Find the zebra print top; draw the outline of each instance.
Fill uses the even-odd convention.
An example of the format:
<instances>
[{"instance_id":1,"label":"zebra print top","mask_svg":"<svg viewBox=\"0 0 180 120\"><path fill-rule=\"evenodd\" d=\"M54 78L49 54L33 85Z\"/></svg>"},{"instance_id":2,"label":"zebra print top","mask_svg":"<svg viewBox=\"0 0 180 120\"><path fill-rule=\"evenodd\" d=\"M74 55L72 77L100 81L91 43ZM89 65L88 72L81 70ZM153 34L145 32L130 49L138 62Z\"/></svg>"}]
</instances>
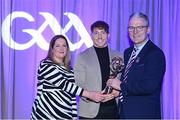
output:
<instances>
[{"instance_id":1,"label":"zebra print top","mask_svg":"<svg viewBox=\"0 0 180 120\"><path fill-rule=\"evenodd\" d=\"M37 79L38 77L37 88L37 95L32 108L31 119L77 119L77 112L76 95L80 95L81 96L83 92L83 89L75 85L74 80L74 75L73 71L67 71L64 66L59 66L51 62L53 61L46 59L41 61L40 66L39 64Z\"/></svg>"}]
</instances>

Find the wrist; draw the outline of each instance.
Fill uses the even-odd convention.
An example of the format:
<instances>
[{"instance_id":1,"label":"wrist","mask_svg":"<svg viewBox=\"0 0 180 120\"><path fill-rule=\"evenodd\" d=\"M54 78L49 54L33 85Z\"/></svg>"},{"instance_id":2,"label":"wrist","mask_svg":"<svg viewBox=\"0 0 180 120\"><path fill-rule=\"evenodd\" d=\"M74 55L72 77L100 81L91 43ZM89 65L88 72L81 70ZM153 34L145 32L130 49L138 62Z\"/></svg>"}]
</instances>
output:
<instances>
[{"instance_id":1,"label":"wrist","mask_svg":"<svg viewBox=\"0 0 180 120\"><path fill-rule=\"evenodd\" d=\"M83 97L90 98L90 92L85 90L84 90L82 95Z\"/></svg>"}]
</instances>

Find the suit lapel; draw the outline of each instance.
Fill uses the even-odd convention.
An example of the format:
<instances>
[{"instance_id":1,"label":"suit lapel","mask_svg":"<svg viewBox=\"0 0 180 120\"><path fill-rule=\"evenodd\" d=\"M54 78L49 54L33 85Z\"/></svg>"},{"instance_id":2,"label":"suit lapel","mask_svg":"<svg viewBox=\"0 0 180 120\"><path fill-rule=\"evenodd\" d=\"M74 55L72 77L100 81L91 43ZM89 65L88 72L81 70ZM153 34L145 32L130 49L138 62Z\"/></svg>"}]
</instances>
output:
<instances>
[{"instance_id":1,"label":"suit lapel","mask_svg":"<svg viewBox=\"0 0 180 120\"><path fill-rule=\"evenodd\" d=\"M114 55L111 49L108 47L109 57L110 62L109 60L110 63L111 61L114 56Z\"/></svg>"},{"instance_id":2,"label":"suit lapel","mask_svg":"<svg viewBox=\"0 0 180 120\"><path fill-rule=\"evenodd\" d=\"M140 60L143 60L145 55L147 55L151 46L152 43L149 39L148 41L145 45L137 56L132 66L132 68L138 64L140 62L142 61Z\"/></svg>"},{"instance_id":3,"label":"suit lapel","mask_svg":"<svg viewBox=\"0 0 180 120\"><path fill-rule=\"evenodd\" d=\"M130 58L131 54L133 50L133 47L131 47L127 52L125 58L124 58L126 63L125 64L126 66Z\"/></svg>"},{"instance_id":4,"label":"suit lapel","mask_svg":"<svg viewBox=\"0 0 180 120\"><path fill-rule=\"evenodd\" d=\"M95 51L94 47L91 47L89 53L89 57L88 55L89 60L86 61L89 61L90 60L90 64L89 62L90 65L93 69L95 75L100 75L99 76L101 81L102 77L101 79L101 73L100 66L97 55ZM93 57L92 58L92 56L93 56ZM87 62L87 64L88 64L88 63ZM96 76L96 77L97 77L98 76Z\"/></svg>"}]
</instances>

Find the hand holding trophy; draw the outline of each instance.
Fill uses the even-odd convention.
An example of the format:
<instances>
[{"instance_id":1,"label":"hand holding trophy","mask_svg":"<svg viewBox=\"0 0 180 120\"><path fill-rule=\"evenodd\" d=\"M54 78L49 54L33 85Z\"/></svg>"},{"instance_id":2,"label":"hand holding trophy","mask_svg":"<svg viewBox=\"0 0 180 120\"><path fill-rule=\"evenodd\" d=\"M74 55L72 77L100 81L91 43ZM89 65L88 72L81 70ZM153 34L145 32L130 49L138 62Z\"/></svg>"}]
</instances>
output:
<instances>
[{"instance_id":1,"label":"hand holding trophy","mask_svg":"<svg viewBox=\"0 0 180 120\"><path fill-rule=\"evenodd\" d=\"M124 63L122 58L120 57L114 57L111 62L110 65L110 70L111 74L110 74L109 78L113 78L117 77L117 75L121 72L124 67ZM106 86L104 90L104 94L108 94L112 92L113 88L108 86Z\"/></svg>"}]
</instances>

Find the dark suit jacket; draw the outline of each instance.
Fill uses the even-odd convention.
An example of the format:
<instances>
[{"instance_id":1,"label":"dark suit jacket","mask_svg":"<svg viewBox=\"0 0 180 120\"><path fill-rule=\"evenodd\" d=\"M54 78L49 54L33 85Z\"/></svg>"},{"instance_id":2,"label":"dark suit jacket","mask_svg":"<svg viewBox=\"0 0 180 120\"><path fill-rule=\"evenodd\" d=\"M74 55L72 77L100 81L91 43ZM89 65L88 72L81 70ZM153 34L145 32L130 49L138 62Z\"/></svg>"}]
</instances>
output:
<instances>
[{"instance_id":1,"label":"dark suit jacket","mask_svg":"<svg viewBox=\"0 0 180 120\"><path fill-rule=\"evenodd\" d=\"M121 87L122 92L124 97L123 101L120 105L120 117L123 118L129 118L127 119L133 118L137 118L137 119L141 118L145 119L146 118L161 118L161 112L160 95L162 84L163 78L165 71L165 57L163 51L159 48L153 43L149 40L142 49L136 58L128 74L127 82L122 82ZM124 53L124 57L125 65L127 65L127 63L130 57L133 47L129 47L131 48L126 49ZM123 80L123 75L122 73L121 80Z\"/></svg>"}]
</instances>

